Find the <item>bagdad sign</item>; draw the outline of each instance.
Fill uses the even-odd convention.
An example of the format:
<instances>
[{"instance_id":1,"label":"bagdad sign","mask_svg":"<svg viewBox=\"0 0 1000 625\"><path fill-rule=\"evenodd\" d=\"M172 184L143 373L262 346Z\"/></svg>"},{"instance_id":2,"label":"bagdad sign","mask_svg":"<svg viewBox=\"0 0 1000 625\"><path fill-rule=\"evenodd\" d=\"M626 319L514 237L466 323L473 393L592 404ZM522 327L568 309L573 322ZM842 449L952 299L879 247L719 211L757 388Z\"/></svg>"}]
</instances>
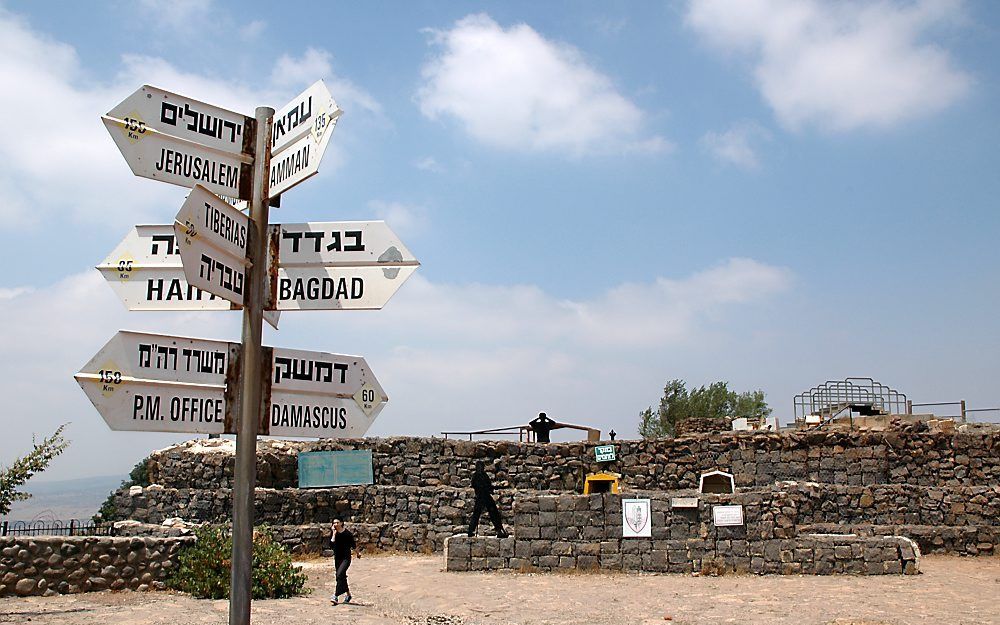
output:
<instances>
[{"instance_id":1,"label":"bagdad sign","mask_svg":"<svg viewBox=\"0 0 1000 625\"><path fill-rule=\"evenodd\" d=\"M380 309L413 273L420 263L383 221L361 222L329 222L269 225L268 237L270 253L268 259L269 288L264 307L269 310ZM174 231L185 276L189 285L225 299L238 307L244 304L249 218L201 186L196 186L175 218ZM114 259L110 259L108 276L115 278Z\"/></svg>"},{"instance_id":2,"label":"bagdad sign","mask_svg":"<svg viewBox=\"0 0 1000 625\"><path fill-rule=\"evenodd\" d=\"M74 377L112 430L129 430L218 434L235 432L235 400L241 345L236 343L134 332L120 331ZM262 408L259 434L298 437L362 437L388 401L384 391L362 357L270 347L262 374L266 400Z\"/></svg>"},{"instance_id":3,"label":"bagdad sign","mask_svg":"<svg viewBox=\"0 0 1000 625\"><path fill-rule=\"evenodd\" d=\"M273 198L316 174L338 119L342 113L322 80L315 83L275 113L272 133L269 191Z\"/></svg>"},{"instance_id":4,"label":"bagdad sign","mask_svg":"<svg viewBox=\"0 0 1000 625\"><path fill-rule=\"evenodd\" d=\"M272 310L347 310L380 309L419 266L419 262L384 222L380 221L360 222L326 222L271 225L271 249L277 249L277 254L270 259L272 280L265 308Z\"/></svg>"},{"instance_id":5,"label":"bagdad sign","mask_svg":"<svg viewBox=\"0 0 1000 625\"><path fill-rule=\"evenodd\" d=\"M189 284L181 260L181 249L172 225L139 225L134 227L116 247L97 267L105 279L129 310L158 311L237 310L242 306ZM265 320L276 328L279 312L265 312ZM241 283L241 279L233 278L233 287ZM226 285L228 279L223 276L220 280Z\"/></svg>"}]
</instances>

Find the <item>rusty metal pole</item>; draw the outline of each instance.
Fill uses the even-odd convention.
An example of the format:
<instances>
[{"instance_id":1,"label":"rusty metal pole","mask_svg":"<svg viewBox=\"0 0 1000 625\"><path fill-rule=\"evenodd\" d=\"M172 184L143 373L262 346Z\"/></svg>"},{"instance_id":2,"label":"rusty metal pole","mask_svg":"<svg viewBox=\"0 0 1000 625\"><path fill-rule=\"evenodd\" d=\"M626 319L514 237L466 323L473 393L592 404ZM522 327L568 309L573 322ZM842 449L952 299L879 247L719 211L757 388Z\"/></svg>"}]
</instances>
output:
<instances>
[{"instance_id":1,"label":"rusty metal pole","mask_svg":"<svg viewBox=\"0 0 1000 625\"><path fill-rule=\"evenodd\" d=\"M240 414L236 438L236 459L233 487L232 557L229 625L249 625L251 609L252 539L254 515L254 494L256 475L256 448L258 425L261 408L262 329L264 294L266 279L266 240L269 206L269 192L270 146L274 108L258 107L255 112L256 122L255 154L253 170L253 185L250 215L248 258L252 264L248 267L247 288L245 294L242 337L242 359L239 406Z\"/></svg>"}]
</instances>

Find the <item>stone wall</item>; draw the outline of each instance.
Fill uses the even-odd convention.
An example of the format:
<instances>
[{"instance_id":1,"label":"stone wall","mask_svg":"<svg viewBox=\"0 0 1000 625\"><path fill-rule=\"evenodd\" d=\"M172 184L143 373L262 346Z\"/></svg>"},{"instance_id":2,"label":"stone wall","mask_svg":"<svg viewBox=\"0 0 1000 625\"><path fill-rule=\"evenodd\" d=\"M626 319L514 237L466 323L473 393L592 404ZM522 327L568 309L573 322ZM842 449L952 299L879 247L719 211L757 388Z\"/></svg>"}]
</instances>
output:
<instances>
[{"instance_id":1,"label":"stone wall","mask_svg":"<svg viewBox=\"0 0 1000 625\"><path fill-rule=\"evenodd\" d=\"M925 486L992 486L1000 483L1000 432L944 434L943 433L861 432L731 433L636 441L616 441L618 461L610 463L596 463L592 443L524 443L500 441L463 441L432 438L399 438L298 442L268 440L258 443L258 486L270 488L297 487L297 452L337 449L372 449L375 483L382 486L468 487L475 461L485 459L500 489L581 491L585 474L605 470L620 473L629 489L668 490L696 488L700 473L720 468L733 473L738 487L769 486L777 481L795 480L847 485L906 484ZM149 457L150 482L173 488L230 488L233 473L234 447L231 441L196 440L158 452Z\"/></svg>"},{"instance_id":2,"label":"stone wall","mask_svg":"<svg viewBox=\"0 0 1000 625\"><path fill-rule=\"evenodd\" d=\"M34 537L0 537L0 596L53 595L110 589L115 590L124 589L141 590L165 588L164 581L176 564L177 551L184 545L193 542L194 538L125 537L72 537L38 536Z\"/></svg>"},{"instance_id":3,"label":"stone wall","mask_svg":"<svg viewBox=\"0 0 1000 625\"><path fill-rule=\"evenodd\" d=\"M648 541L625 539L595 543L565 543L556 548L556 553L536 554L536 542L511 538L503 539L455 535L447 539L445 546L446 569L450 571L466 571L510 569L522 572L568 570L598 570L638 572L720 574L733 573L779 574L858 574L871 575L919 573L919 548L910 539L903 537L867 537L828 535L806 535L795 539L712 542L697 539Z\"/></svg>"},{"instance_id":4,"label":"stone wall","mask_svg":"<svg viewBox=\"0 0 1000 625\"><path fill-rule=\"evenodd\" d=\"M330 524L336 517L351 523L371 524L386 523L425 524L448 535L467 526L475 494L470 488L394 486L368 486L309 489L280 489L256 488L255 493L255 521L260 524L289 525ZM232 495L230 490L176 489L153 485L134 493L129 489L121 489L116 496L115 503L120 513L127 518L146 523L158 524L169 518L178 517L188 522L228 523L231 518ZM510 491L498 491L496 495L500 509L510 511L514 494Z\"/></svg>"},{"instance_id":5,"label":"stone wall","mask_svg":"<svg viewBox=\"0 0 1000 625\"><path fill-rule=\"evenodd\" d=\"M450 537L446 542L446 564L450 571L510 568L519 570L594 569L664 572L722 572L831 574L836 573L882 574L917 573L920 548L906 537L871 537L801 534L794 521L797 515L797 493L778 491L699 496L697 508L674 508L670 496L657 492L640 493L651 501L650 538L622 538L622 496L612 494L590 495L520 495L515 501L512 538L504 539ZM737 526L714 526L711 509L717 505L742 505L744 524Z\"/></svg>"}]
</instances>

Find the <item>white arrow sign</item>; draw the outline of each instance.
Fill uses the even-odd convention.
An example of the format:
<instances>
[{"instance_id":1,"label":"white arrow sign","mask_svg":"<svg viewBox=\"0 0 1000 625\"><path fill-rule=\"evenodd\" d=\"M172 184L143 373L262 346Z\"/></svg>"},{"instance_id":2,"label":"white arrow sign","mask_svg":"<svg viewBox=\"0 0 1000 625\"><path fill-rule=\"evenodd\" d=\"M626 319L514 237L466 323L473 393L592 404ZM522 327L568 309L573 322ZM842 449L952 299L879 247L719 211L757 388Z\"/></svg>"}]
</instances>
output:
<instances>
[{"instance_id":1,"label":"white arrow sign","mask_svg":"<svg viewBox=\"0 0 1000 625\"><path fill-rule=\"evenodd\" d=\"M349 267L368 266L397 267L420 265L417 260L384 221L357 221L353 222L320 222L272 225L271 230L277 229L279 266L283 268L320 265Z\"/></svg>"},{"instance_id":2,"label":"white arrow sign","mask_svg":"<svg viewBox=\"0 0 1000 625\"><path fill-rule=\"evenodd\" d=\"M128 430L219 434L232 431L226 391L227 379L235 379L237 345L225 342L120 331L74 377L112 430Z\"/></svg>"},{"instance_id":3,"label":"white arrow sign","mask_svg":"<svg viewBox=\"0 0 1000 625\"><path fill-rule=\"evenodd\" d=\"M279 268L272 284L272 291L265 306L267 310L380 310L415 270L416 266L392 267L320 267L307 267Z\"/></svg>"},{"instance_id":4,"label":"white arrow sign","mask_svg":"<svg viewBox=\"0 0 1000 625\"><path fill-rule=\"evenodd\" d=\"M253 120L247 116L145 84L108 112L108 117L120 120L131 126L148 128L189 141L234 154L253 154Z\"/></svg>"},{"instance_id":5,"label":"white arrow sign","mask_svg":"<svg viewBox=\"0 0 1000 625\"><path fill-rule=\"evenodd\" d=\"M363 436L384 406L388 398L370 370L364 358L319 352L274 348L271 370L271 389L264 433L275 436L335 438Z\"/></svg>"},{"instance_id":6,"label":"white arrow sign","mask_svg":"<svg viewBox=\"0 0 1000 625\"><path fill-rule=\"evenodd\" d=\"M127 121L104 116L103 120L108 130L132 171L136 175L190 188L199 183L215 193L249 201L252 176L252 158L242 154L235 154L182 139L156 130L134 119Z\"/></svg>"},{"instance_id":7,"label":"white arrow sign","mask_svg":"<svg viewBox=\"0 0 1000 625\"><path fill-rule=\"evenodd\" d=\"M249 225L249 218L244 214L200 185L196 185L175 218L174 231L186 277L189 284L242 306L244 302L246 272L249 262L246 257Z\"/></svg>"},{"instance_id":8,"label":"white arrow sign","mask_svg":"<svg viewBox=\"0 0 1000 625\"><path fill-rule=\"evenodd\" d=\"M238 382L240 344L228 342L120 331L82 369L75 378L112 430L126 430L205 433L233 433L235 412L232 408ZM364 435L387 401L384 391L362 357L319 352L275 348L265 350L273 355L264 372L268 377L264 382L266 402L260 430L261 435L328 438L359 437Z\"/></svg>"},{"instance_id":9,"label":"white arrow sign","mask_svg":"<svg viewBox=\"0 0 1000 625\"><path fill-rule=\"evenodd\" d=\"M169 225L140 225L133 228L112 252L97 268L129 310L163 311L168 310L236 310L241 306L193 286L186 279L173 226ZM264 318L277 329L278 316L265 311Z\"/></svg>"},{"instance_id":10,"label":"white arrow sign","mask_svg":"<svg viewBox=\"0 0 1000 625\"><path fill-rule=\"evenodd\" d=\"M383 221L362 222L327 222L271 225L271 247L277 247L277 271L271 266L272 287L266 308L279 310L380 309L419 266L419 262Z\"/></svg>"},{"instance_id":11,"label":"white arrow sign","mask_svg":"<svg viewBox=\"0 0 1000 625\"><path fill-rule=\"evenodd\" d=\"M338 119L342 112L321 79L275 113L272 134L272 151L270 169L270 196L275 197L316 174Z\"/></svg>"}]
</instances>

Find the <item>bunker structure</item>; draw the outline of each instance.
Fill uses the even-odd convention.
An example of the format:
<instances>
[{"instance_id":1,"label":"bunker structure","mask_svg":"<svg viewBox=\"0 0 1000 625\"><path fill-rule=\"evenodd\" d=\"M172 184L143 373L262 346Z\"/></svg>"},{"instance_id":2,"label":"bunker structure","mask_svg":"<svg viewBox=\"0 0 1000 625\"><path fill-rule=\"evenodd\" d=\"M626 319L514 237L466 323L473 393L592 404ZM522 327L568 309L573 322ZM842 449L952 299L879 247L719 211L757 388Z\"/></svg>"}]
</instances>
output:
<instances>
[{"instance_id":1,"label":"bunker structure","mask_svg":"<svg viewBox=\"0 0 1000 625\"><path fill-rule=\"evenodd\" d=\"M651 440L551 443L423 438L397 438L299 442L264 440L258 443L256 523L266 524L292 552L328 550L330 521L343 517L365 548L442 553L448 570L596 570L706 573L911 574L919 571L920 553L946 553L973 556L996 554L1000 540L1000 431L965 426L953 433L911 430L859 431L730 432ZM151 486L123 488L114 495L122 530L143 535L180 531L177 527L200 523L229 523L234 451L231 440L193 440L152 454L146 463ZM301 451L371 450L374 482L370 485L299 489L296 457ZM492 528L480 528L481 536L465 536L474 498L469 482L477 460L485 461L510 538L494 537ZM623 506L635 500L648 500L648 537L623 536ZM583 495L587 475L615 475L618 490ZM597 463L595 446L615 445L615 460Z\"/></svg>"}]
</instances>

